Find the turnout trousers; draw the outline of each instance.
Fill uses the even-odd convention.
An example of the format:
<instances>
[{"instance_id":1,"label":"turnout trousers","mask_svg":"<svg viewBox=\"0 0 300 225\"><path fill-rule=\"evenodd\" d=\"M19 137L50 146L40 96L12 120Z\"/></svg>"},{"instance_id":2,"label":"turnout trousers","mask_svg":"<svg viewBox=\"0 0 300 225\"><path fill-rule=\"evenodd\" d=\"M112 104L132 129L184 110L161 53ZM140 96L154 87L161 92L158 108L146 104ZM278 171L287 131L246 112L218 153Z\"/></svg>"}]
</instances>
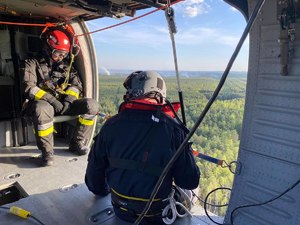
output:
<instances>
[{"instance_id":1,"label":"turnout trousers","mask_svg":"<svg viewBox=\"0 0 300 225\"><path fill-rule=\"evenodd\" d=\"M43 154L53 154L53 148L54 142L53 137L54 127L53 120L55 115L53 107L47 102L43 100L35 100L33 101L29 101L26 112L27 116L31 119L34 127L36 141L37 143L37 147L41 150ZM71 104L69 108L64 115L79 115L74 133L70 143L70 151L72 146L77 147L81 147L86 145L92 134L93 126L95 122L95 118L99 110L99 106L96 100L88 98L84 98L82 99L76 100Z\"/></svg>"}]
</instances>

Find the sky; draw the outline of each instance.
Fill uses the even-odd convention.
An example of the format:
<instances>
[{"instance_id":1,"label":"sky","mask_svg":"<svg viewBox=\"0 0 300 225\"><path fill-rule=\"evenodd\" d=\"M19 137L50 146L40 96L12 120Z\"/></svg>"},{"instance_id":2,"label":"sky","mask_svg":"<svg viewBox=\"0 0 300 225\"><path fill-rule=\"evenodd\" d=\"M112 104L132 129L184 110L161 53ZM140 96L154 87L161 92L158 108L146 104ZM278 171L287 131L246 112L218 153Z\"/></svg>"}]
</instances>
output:
<instances>
[{"instance_id":1,"label":"sky","mask_svg":"<svg viewBox=\"0 0 300 225\"><path fill-rule=\"evenodd\" d=\"M179 70L186 71L224 71L231 56L246 25L246 21L241 13L221 0L186 0L173 6L175 13L175 19L177 30L175 37L178 65ZM110 70L114 69L135 70L175 70L171 41L165 16L164 11L158 11L140 19L106 30L92 34L97 56L99 68ZM233 71L246 71L248 66L248 56L249 40L247 38L239 55L232 68ZM88 22L89 30L93 31L131 19L131 17L123 17L122 19L104 18L99 19ZM136 12L136 16L141 15L153 10L154 8L149 9Z\"/></svg>"}]
</instances>

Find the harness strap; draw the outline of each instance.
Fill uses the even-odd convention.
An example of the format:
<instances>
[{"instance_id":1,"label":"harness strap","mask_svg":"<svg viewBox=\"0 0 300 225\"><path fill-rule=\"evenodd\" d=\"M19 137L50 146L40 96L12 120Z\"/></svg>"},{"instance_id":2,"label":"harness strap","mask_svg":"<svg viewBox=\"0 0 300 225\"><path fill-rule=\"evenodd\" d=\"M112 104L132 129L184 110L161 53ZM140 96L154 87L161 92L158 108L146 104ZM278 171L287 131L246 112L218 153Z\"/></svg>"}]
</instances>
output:
<instances>
[{"instance_id":1,"label":"harness strap","mask_svg":"<svg viewBox=\"0 0 300 225\"><path fill-rule=\"evenodd\" d=\"M133 197L127 196L120 194L113 189L111 189L111 197L112 205L118 208L123 211L125 211L134 216L135 216L139 215L149 199L144 199ZM166 201L162 201L162 199L156 199L153 203L150 210L149 211L146 216L147 217L152 217L156 216L161 217L162 210L166 207L167 203Z\"/></svg>"},{"instance_id":2,"label":"harness strap","mask_svg":"<svg viewBox=\"0 0 300 225\"><path fill-rule=\"evenodd\" d=\"M66 76L64 81L62 85L61 84L62 90L65 90L68 85L69 81L69 78L71 71L74 60L75 55L72 53L71 52L70 58L70 62Z\"/></svg>"},{"instance_id":3,"label":"harness strap","mask_svg":"<svg viewBox=\"0 0 300 225\"><path fill-rule=\"evenodd\" d=\"M108 158L110 167L114 168L130 170L135 170L146 173L150 175L159 177L162 172L164 168L153 164L142 162L134 160L127 159L113 158Z\"/></svg>"}]
</instances>

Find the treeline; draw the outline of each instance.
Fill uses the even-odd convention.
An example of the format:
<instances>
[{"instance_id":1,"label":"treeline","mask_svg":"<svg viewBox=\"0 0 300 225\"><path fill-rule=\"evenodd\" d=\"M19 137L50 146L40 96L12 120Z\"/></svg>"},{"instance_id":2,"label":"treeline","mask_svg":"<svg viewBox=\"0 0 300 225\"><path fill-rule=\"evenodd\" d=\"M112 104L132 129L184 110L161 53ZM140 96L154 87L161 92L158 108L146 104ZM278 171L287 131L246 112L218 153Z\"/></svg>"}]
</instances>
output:
<instances>
[{"instance_id":1,"label":"treeline","mask_svg":"<svg viewBox=\"0 0 300 225\"><path fill-rule=\"evenodd\" d=\"M229 78L220 93L217 99L196 131L191 140L193 143L193 148L206 155L223 160L229 163L237 159L237 156L241 131L244 103L246 82L246 78ZM187 126L190 130L197 120L212 94L218 83L217 79L209 78L181 78L181 87L184 98L184 103L186 115ZM198 193L200 198L204 200L207 194L212 190L219 187L227 187L231 188L234 176L228 168L223 168L202 159L197 159L197 164L201 171L201 175ZM115 76L100 76L100 88L99 99L101 112L109 115L113 115L117 113L118 107L123 100L123 96L125 93L125 89L122 85L125 77ZM167 98L171 101L178 101L177 83L176 78L165 78L167 86ZM209 202L213 204L222 205L227 203L230 196L229 192L217 191L210 197ZM209 210L223 217L227 208L213 207L208 207ZM100 129L101 123L99 123L97 129ZM179 111L179 118L181 116Z\"/></svg>"}]
</instances>

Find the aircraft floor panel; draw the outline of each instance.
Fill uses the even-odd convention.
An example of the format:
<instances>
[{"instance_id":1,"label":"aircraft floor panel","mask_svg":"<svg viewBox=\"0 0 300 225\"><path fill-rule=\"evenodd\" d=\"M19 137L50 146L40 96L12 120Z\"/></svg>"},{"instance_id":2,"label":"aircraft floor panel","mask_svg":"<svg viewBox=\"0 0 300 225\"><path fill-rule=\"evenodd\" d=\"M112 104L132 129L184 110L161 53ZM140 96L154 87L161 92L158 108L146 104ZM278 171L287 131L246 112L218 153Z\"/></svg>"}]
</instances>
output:
<instances>
[{"instance_id":1,"label":"aircraft floor panel","mask_svg":"<svg viewBox=\"0 0 300 225\"><path fill-rule=\"evenodd\" d=\"M110 195L103 198L96 197L88 191L86 186L80 183L77 187L66 191L54 190L39 194L35 194L26 198L24 198L16 202L5 205L5 207L17 206L29 211L44 224L85 225L127 225L131 224L120 220L115 216L110 201ZM0 223L5 220L5 224L24 225L31 225L36 223L30 218L25 220L0 209ZM207 225L211 224L205 216L198 215L191 218L187 217L182 219L177 219L173 225Z\"/></svg>"},{"instance_id":2,"label":"aircraft floor panel","mask_svg":"<svg viewBox=\"0 0 300 225\"><path fill-rule=\"evenodd\" d=\"M6 207L17 206L29 211L42 222L47 225L127 225L128 223L121 221L114 215L110 200L110 196L103 198L97 198L89 191L84 183L84 178L87 162L87 156L77 156L68 151L66 145L62 142L56 142L55 153L55 164L50 167L39 167L38 164L40 159L36 156L40 154L34 144L23 147L11 148L1 148L0 161L1 166L0 175L0 189L16 184L20 187L21 192L28 196L11 203L2 205ZM204 210L199 207L193 207L194 218L177 219L174 225L203 225L212 224L205 215ZM13 224L16 225L38 224L31 218L23 219L13 215L4 209L0 209L0 224L7 225ZM219 217L213 217L220 221Z\"/></svg>"}]
</instances>

